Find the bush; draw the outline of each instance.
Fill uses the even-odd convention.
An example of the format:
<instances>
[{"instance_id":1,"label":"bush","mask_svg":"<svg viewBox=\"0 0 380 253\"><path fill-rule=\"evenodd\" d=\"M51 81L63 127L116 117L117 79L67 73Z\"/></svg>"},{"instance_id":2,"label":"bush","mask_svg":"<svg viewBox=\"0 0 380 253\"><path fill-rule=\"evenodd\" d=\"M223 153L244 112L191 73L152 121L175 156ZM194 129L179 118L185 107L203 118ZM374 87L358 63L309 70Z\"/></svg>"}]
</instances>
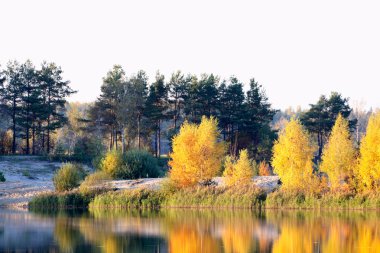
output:
<instances>
[{"instance_id":1,"label":"bush","mask_svg":"<svg viewBox=\"0 0 380 253\"><path fill-rule=\"evenodd\" d=\"M123 173L122 174L124 164L123 157L122 153L120 151L116 150L112 150L108 152L107 152L104 158L101 160L100 165L101 170L105 172L111 176L113 178L119 178Z\"/></svg>"},{"instance_id":2,"label":"bush","mask_svg":"<svg viewBox=\"0 0 380 253\"><path fill-rule=\"evenodd\" d=\"M5 182L6 180L2 172L0 172L0 182Z\"/></svg>"},{"instance_id":3,"label":"bush","mask_svg":"<svg viewBox=\"0 0 380 253\"><path fill-rule=\"evenodd\" d=\"M131 150L126 153L124 157L125 166L125 170L121 177L127 179L133 179L147 177L159 177L159 172L158 168L157 161L151 154L146 151L138 150Z\"/></svg>"},{"instance_id":4,"label":"bush","mask_svg":"<svg viewBox=\"0 0 380 253\"><path fill-rule=\"evenodd\" d=\"M131 150L127 152L123 155L120 151L116 150L112 150L105 155L101 162L100 168L105 172L109 174L112 178L117 179L135 179L145 177L157 177L161 174L157 164L157 160L150 154L146 151L138 150Z\"/></svg>"},{"instance_id":5,"label":"bush","mask_svg":"<svg viewBox=\"0 0 380 253\"><path fill-rule=\"evenodd\" d=\"M56 190L60 192L65 191L67 191L79 186L80 182L85 176L85 172L82 166L78 165L79 164L66 163L57 171L53 179L53 182Z\"/></svg>"},{"instance_id":6,"label":"bush","mask_svg":"<svg viewBox=\"0 0 380 253\"><path fill-rule=\"evenodd\" d=\"M110 189L110 185L106 182L112 179L110 175L103 171L98 171L94 173L87 176L80 186L80 192L82 193L95 192L99 193Z\"/></svg>"}]
</instances>

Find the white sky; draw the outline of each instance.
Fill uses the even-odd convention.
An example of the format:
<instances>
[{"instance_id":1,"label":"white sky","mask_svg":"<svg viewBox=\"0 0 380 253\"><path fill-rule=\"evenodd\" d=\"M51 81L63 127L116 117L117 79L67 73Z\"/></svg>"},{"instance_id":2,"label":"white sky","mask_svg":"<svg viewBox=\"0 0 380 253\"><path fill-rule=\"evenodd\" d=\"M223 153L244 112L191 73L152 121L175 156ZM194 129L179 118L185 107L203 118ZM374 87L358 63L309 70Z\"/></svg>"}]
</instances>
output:
<instances>
[{"instance_id":1,"label":"white sky","mask_svg":"<svg viewBox=\"0 0 380 253\"><path fill-rule=\"evenodd\" d=\"M315 103L320 95L337 91L354 101L365 100L368 107L380 107L379 91L380 81L380 1L323 0L313 1L304 0L220 1L142 0L130 1L38 0L0 0L0 64L4 67L7 61L14 59L21 61L31 59L36 65L45 60L55 62L63 68L65 78L71 80L71 86L79 92L69 100L74 101L93 101L99 95L102 78L114 64L121 64L129 75L140 69L146 70L152 80L157 69L167 76L176 69L196 74L213 72L224 78L235 75L246 84L252 76L263 85L272 104L277 108L300 105L305 108L309 103Z\"/></svg>"}]
</instances>

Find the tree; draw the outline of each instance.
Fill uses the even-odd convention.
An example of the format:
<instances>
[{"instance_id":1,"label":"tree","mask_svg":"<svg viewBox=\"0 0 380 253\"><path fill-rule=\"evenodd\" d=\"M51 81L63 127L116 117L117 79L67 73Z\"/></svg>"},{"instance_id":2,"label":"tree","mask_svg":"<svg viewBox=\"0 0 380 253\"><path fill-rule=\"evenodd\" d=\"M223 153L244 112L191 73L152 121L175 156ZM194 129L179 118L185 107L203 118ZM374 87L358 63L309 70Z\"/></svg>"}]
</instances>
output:
<instances>
[{"instance_id":1,"label":"tree","mask_svg":"<svg viewBox=\"0 0 380 253\"><path fill-rule=\"evenodd\" d=\"M332 189L336 189L340 187L342 181L347 181L347 179L353 175L353 170L355 163L355 149L350 135L348 121L339 114L330 135L328 142L323 151L322 162L320 166L320 170L327 173Z\"/></svg>"},{"instance_id":2,"label":"tree","mask_svg":"<svg viewBox=\"0 0 380 253\"><path fill-rule=\"evenodd\" d=\"M187 120L192 122L199 123L203 115L208 117L212 116L216 116L217 112L218 96L218 88L219 78L211 74L202 74L200 80L195 76L190 76L187 90L187 94L185 97L185 112L187 116Z\"/></svg>"},{"instance_id":3,"label":"tree","mask_svg":"<svg viewBox=\"0 0 380 253\"><path fill-rule=\"evenodd\" d=\"M170 159L169 164L170 168L169 175L170 179L177 185L183 187L192 186L198 183L210 180L217 174L220 169L222 160L225 152L225 144L219 141L218 123L216 119L212 117L210 118L202 117L201 123L198 125L186 122L181 126L179 134L174 137L173 142L173 151L170 155Z\"/></svg>"},{"instance_id":4,"label":"tree","mask_svg":"<svg viewBox=\"0 0 380 253\"><path fill-rule=\"evenodd\" d=\"M308 131L316 136L318 143L318 152L317 159L319 160L321 157L324 144L333 126L338 115L341 114L347 120L352 111L348 103L348 98L343 98L342 95L336 92L332 92L329 98L323 95L321 96L316 104L311 104L310 109L301 115L300 119ZM349 120L349 124L350 130L354 129L356 125L356 119L351 119L353 120Z\"/></svg>"},{"instance_id":5,"label":"tree","mask_svg":"<svg viewBox=\"0 0 380 253\"><path fill-rule=\"evenodd\" d=\"M20 68L20 64L16 61L8 62L7 68L5 72L6 78L6 85L2 87L1 92L1 96L3 100L3 105L7 114L11 116L12 142L12 153L15 154L16 152L16 141L18 133L17 134L18 126L18 121L20 110L20 103L22 95L22 80Z\"/></svg>"},{"instance_id":6,"label":"tree","mask_svg":"<svg viewBox=\"0 0 380 253\"><path fill-rule=\"evenodd\" d=\"M181 71L176 71L178 72L173 73L170 80L168 84L168 99L169 103L171 106L170 110L169 115L171 115L173 119L173 127L174 131L176 131L178 126L178 121L179 121L184 109L184 103L187 93L187 89L189 81L189 78L187 78L183 75Z\"/></svg>"},{"instance_id":7,"label":"tree","mask_svg":"<svg viewBox=\"0 0 380 253\"><path fill-rule=\"evenodd\" d=\"M360 148L360 155L358 169L357 173L365 189L372 189L380 187L380 112L378 111L372 115L369 120L365 137L362 140Z\"/></svg>"},{"instance_id":8,"label":"tree","mask_svg":"<svg viewBox=\"0 0 380 253\"><path fill-rule=\"evenodd\" d=\"M35 67L30 60L29 60L20 66L21 82L22 82L21 93L20 117L19 124L23 133L22 137L26 140L26 154L30 154L30 132L33 128L33 124L35 120L36 113L41 111L40 105L41 99L41 91L38 84L38 75ZM32 135L34 137L33 132Z\"/></svg>"},{"instance_id":9,"label":"tree","mask_svg":"<svg viewBox=\"0 0 380 253\"><path fill-rule=\"evenodd\" d=\"M239 155L239 159L235 162L233 160L230 155L226 157L225 165L225 169L223 173L224 178L226 185L231 186L232 186L251 183L252 181L253 172L252 168L252 164L248 156L248 150L244 149L240 151Z\"/></svg>"},{"instance_id":10,"label":"tree","mask_svg":"<svg viewBox=\"0 0 380 253\"><path fill-rule=\"evenodd\" d=\"M243 121L243 127L242 132L244 132L243 144L241 144L240 148L248 148L253 155L255 160L269 160L271 156L271 152L274 141L276 137L276 132L271 129L270 124L276 112L277 111L272 109L264 90L262 86L252 78L250 81L249 89L247 92L245 104L245 110L242 117Z\"/></svg>"},{"instance_id":11,"label":"tree","mask_svg":"<svg viewBox=\"0 0 380 253\"><path fill-rule=\"evenodd\" d=\"M218 109L219 113L218 115L223 135L223 139L230 142L230 152L233 156L237 155L239 131L240 131L242 127L245 110L244 103L245 98L243 90L243 84L235 77L231 77L228 85L224 80L219 87L219 104Z\"/></svg>"},{"instance_id":12,"label":"tree","mask_svg":"<svg viewBox=\"0 0 380 253\"><path fill-rule=\"evenodd\" d=\"M161 125L162 121L168 118L167 112L168 106L168 91L165 85L164 80L164 76L158 72L156 76L155 82L150 86L149 90L149 94L147 98L146 113L147 118L152 122L152 129L155 133L155 153L156 157L159 157L161 152Z\"/></svg>"},{"instance_id":13,"label":"tree","mask_svg":"<svg viewBox=\"0 0 380 253\"><path fill-rule=\"evenodd\" d=\"M112 70L108 71L106 75L103 79L103 83L101 87L101 93L96 102L94 107L92 111L93 120L97 122L103 127L103 131L110 136L109 141L109 147L110 151L115 145L117 148L118 133L119 127L117 117L119 117L119 121L123 114L117 107L120 101L120 96L123 96L125 92L123 92L123 85L126 81L125 72L120 65L114 65Z\"/></svg>"},{"instance_id":14,"label":"tree","mask_svg":"<svg viewBox=\"0 0 380 253\"><path fill-rule=\"evenodd\" d=\"M272 165L274 168L274 172L280 177L283 189L305 189L309 185L313 175L313 164L312 160L315 149L311 142L309 135L299 121L292 118L280 135L278 140L274 143L273 152Z\"/></svg>"}]
</instances>

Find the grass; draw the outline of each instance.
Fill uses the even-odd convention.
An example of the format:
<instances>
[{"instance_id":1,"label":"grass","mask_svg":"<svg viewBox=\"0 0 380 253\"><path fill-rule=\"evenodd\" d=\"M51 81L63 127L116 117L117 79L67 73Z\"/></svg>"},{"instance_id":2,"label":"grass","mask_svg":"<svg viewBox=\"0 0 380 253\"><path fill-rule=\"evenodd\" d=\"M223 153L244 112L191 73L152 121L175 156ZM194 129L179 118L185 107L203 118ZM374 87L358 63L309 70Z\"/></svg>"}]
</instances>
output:
<instances>
[{"instance_id":1,"label":"grass","mask_svg":"<svg viewBox=\"0 0 380 253\"><path fill-rule=\"evenodd\" d=\"M265 200L265 196L263 192L254 187L230 188L225 188L210 186L199 187L179 190L176 191L164 189L158 190L140 189L132 190L126 190L119 192L109 192L96 196L90 204L90 209L106 209L110 208L139 209L155 209L175 207L198 208L248 208L253 209L262 207Z\"/></svg>"},{"instance_id":2,"label":"grass","mask_svg":"<svg viewBox=\"0 0 380 253\"><path fill-rule=\"evenodd\" d=\"M30 210L35 211L57 210L76 209L87 209L91 201L95 196L95 194L89 193L85 194L75 191L72 192L58 193L57 192L53 193L43 194L35 197L30 201L28 206Z\"/></svg>"},{"instance_id":3,"label":"grass","mask_svg":"<svg viewBox=\"0 0 380 253\"><path fill-rule=\"evenodd\" d=\"M380 193L371 192L365 193L360 193L354 194L346 192L329 192L319 195L307 194L300 192L287 192L279 190L267 195L266 201L266 208L287 209L380 209Z\"/></svg>"}]
</instances>

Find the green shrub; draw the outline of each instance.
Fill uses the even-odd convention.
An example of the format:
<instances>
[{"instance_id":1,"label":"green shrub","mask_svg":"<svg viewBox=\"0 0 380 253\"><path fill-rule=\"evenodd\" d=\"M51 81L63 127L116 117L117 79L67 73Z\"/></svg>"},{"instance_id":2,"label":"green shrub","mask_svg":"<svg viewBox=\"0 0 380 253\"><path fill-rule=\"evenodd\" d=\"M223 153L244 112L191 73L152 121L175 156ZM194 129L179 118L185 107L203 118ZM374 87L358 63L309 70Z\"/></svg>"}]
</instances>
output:
<instances>
[{"instance_id":1,"label":"green shrub","mask_svg":"<svg viewBox=\"0 0 380 253\"><path fill-rule=\"evenodd\" d=\"M112 179L110 175L103 171L98 171L96 172L91 174L87 176L80 186L80 192L83 193L94 192L92 191L99 192L103 192L108 190L111 188L108 182L108 181Z\"/></svg>"},{"instance_id":2,"label":"green shrub","mask_svg":"<svg viewBox=\"0 0 380 253\"><path fill-rule=\"evenodd\" d=\"M0 172L0 182L5 182L6 180L2 172Z\"/></svg>"},{"instance_id":3,"label":"green shrub","mask_svg":"<svg viewBox=\"0 0 380 253\"><path fill-rule=\"evenodd\" d=\"M58 170L54 176L53 181L56 190L60 192L65 191L71 190L80 185L80 181L85 177L85 172L82 166L78 165L79 164L66 163Z\"/></svg>"},{"instance_id":4,"label":"green shrub","mask_svg":"<svg viewBox=\"0 0 380 253\"><path fill-rule=\"evenodd\" d=\"M134 179L146 177L157 177L161 174L158 166L157 161L151 154L146 151L140 150L132 150L128 151L123 155L119 150L113 150L108 152L102 160L100 165L101 170L109 174L112 178L117 179Z\"/></svg>"},{"instance_id":5,"label":"green shrub","mask_svg":"<svg viewBox=\"0 0 380 253\"><path fill-rule=\"evenodd\" d=\"M140 150L129 150L124 156L124 163L125 165L124 170L120 178L129 179L134 179L146 177L159 177L159 171L157 161L151 154L146 151Z\"/></svg>"}]
</instances>

